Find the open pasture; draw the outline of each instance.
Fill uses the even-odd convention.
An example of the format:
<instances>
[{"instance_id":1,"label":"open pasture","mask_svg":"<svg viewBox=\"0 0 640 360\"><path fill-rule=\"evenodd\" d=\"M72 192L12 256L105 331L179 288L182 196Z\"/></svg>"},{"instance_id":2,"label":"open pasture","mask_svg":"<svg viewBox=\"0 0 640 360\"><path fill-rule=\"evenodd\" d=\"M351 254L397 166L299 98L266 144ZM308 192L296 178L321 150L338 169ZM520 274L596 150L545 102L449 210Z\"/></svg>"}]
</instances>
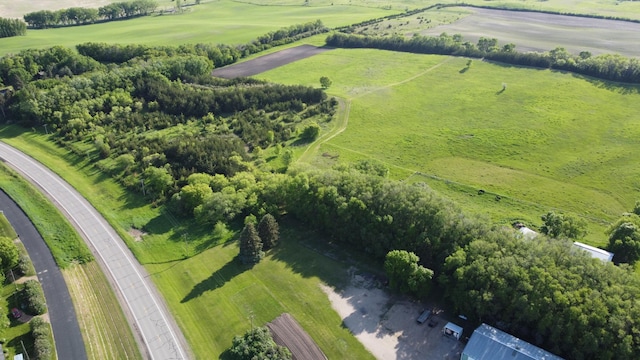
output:
<instances>
[{"instance_id":1,"label":"open pasture","mask_svg":"<svg viewBox=\"0 0 640 360\"><path fill-rule=\"evenodd\" d=\"M260 6L236 2L229 0L221 0L188 7L183 14L165 14L77 27L69 27L39 30L28 30L26 36L0 39L0 55L17 52L24 49L48 47L58 45L72 47L79 43L92 42L123 43L133 43L153 45L178 45L187 43L242 44L250 41L266 33L295 24L306 23L320 19L327 27L334 27L392 14L399 11L346 5L321 7L289 6Z\"/></svg>"},{"instance_id":2,"label":"open pasture","mask_svg":"<svg viewBox=\"0 0 640 360\"><path fill-rule=\"evenodd\" d=\"M565 48L572 53L577 54L582 51L588 51L593 54L616 53L631 57L640 57L640 44L637 40L637 35L640 31L640 24L631 22L577 17L528 12L519 12L475 8L461 8L461 10L472 11L471 15L462 17L458 20L421 31L410 32L406 35L418 34L436 36L444 32L451 34L461 34L467 40L475 43L480 37L495 38L502 44L512 43L516 44L516 50L523 52L530 51L545 52L560 46ZM431 12L422 13L428 18ZM448 8L448 12L459 8Z\"/></svg>"},{"instance_id":3,"label":"open pasture","mask_svg":"<svg viewBox=\"0 0 640 360\"><path fill-rule=\"evenodd\" d=\"M640 145L635 141L640 135L640 92L638 87L612 84L560 72L499 65L464 58L398 53L375 50L353 50L337 49L258 75L260 79L288 83L317 84L319 76L327 76L334 81L329 93L347 98L350 105L347 130L321 145L316 158L316 164L332 165L322 154L339 155L339 162L374 158L391 168L392 177L437 184L440 190L464 195L472 210L490 215L495 221L506 223L516 219L529 219L534 226L540 224L539 216L548 210L555 209L580 214L590 221L593 230L589 240L596 244L604 242L603 225L630 208L639 196L640 172L634 159ZM479 189L506 197L512 206L504 206L492 196L476 196ZM498 205L488 207L489 213L481 203L489 201Z\"/></svg>"}]
</instances>

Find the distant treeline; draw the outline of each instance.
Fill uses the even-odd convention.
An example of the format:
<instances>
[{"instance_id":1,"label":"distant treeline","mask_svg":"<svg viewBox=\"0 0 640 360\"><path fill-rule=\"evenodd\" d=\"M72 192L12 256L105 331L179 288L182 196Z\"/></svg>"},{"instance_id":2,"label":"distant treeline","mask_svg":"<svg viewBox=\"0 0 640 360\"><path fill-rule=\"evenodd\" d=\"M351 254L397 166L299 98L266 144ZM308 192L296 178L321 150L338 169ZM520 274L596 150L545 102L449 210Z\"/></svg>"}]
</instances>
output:
<instances>
[{"instance_id":1,"label":"distant treeline","mask_svg":"<svg viewBox=\"0 0 640 360\"><path fill-rule=\"evenodd\" d=\"M9 19L0 17L0 38L10 37L24 35L26 34L26 24L22 20L18 19Z\"/></svg>"},{"instance_id":2,"label":"distant treeline","mask_svg":"<svg viewBox=\"0 0 640 360\"><path fill-rule=\"evenodd\" d=\"M234 63L240 58L277 46L294 42L303 38L329 31L318 19L318 21L294 25L267 33L246 44L237 46L205 44L186 44L175 47L169 46L127 45L99 43L88 43L77 45L77 49L80 54L90 57L102 63L123 63L135 58L148 58L160 56L191 55L204 56L211 60L216 68Z\"/></svg>"},{"instance_id":3,"label":"distant treeline","mask_svg":"<svg viewBox=\"0 0 640 360\"><path fill-rule=\"evenodd\" d=\"M359 27L367 26L379 23L385 20L397 19L413 15L433 9L438 9L450 7L463 7L480 8L494 10L499 10L525 12L529 12L549 14L569 16L590 18L631 22L640 23L640 20L633 19L614 16L610 16L594 14L588 14L561 12L558 11L534 9L520 8L496 5L482 5L463 3L456 3L442 4L438 3L423 8L408 10L402 13L389 15L383 17L365 20L361 22L335 28L334 30L346 33L350 33ZM631 0L634 1L640 1L640 0Z\"/></svg>"},{"instance_id":4,"label":"distant treeline","mask_svg":"<svg viewBox=\"0 0 640 360\"><path fill-rule=\"evenodd\" d=\"M24 15L24 19L30 28L45 29L43 28L90 24L99 21L110 21L140 16L148 15L154 12L158 5L154 0L136 0L129 2L117 2L98 8L84 8L76 7L54 11L44 10L29 13Z\"/></svg>"},{"instance_id":5,"label":"distant treeline","mask_svg":"<svg viewBox=\"0 0 640 360\"><path fill-rule=\"evenodd\" d=\"M640 60L611 54L593 56L588 52L582 52L578 55L572 55L563 48L557 48L551 51L543 53L529 52L525 53L517 52L514 44L509 44L499 47L496 39L481 38L478 43L474 44L464 40L461 35L449 35L445 34L435 37L416 35L411 38L405 38L401 36L379 37L335 33L327 37L326 44L333 47L352 48L371 48L415 53L448 55L487 59L516 65L565 70L606 80L633 83L640 83Z\"/></svg>"}]
</instances>

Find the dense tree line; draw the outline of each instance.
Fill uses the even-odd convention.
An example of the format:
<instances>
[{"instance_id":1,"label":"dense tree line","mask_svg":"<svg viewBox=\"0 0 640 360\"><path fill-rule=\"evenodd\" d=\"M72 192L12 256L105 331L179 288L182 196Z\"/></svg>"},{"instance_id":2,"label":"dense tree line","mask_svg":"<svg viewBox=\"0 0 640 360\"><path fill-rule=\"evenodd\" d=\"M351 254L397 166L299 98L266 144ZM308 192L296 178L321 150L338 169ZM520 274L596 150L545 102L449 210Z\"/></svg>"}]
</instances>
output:
<instances>
[{"instance_id":1,"label":"dense tree line","mask_svg":"<svg viewBox=\"0 0 640 360\"><path fill-rule=\"evenodd\" d=\"M94 23L98 21L109 21L147 15L151 14L157 7L157 3L152 0L136 0L128 2L115 2L97 9L93 8L74 7L55 11L45 10L38 11L25 14L23 18L30 28L34 28L41 29L53 27L82 25Z\"/></svg>"},{"instance_id":2,"label":"dense tree line","mask_svg":"<svg viewBox=\"0 0 640 360\"><path fill-rule=\"evenodd\" d=\"M0 38L10 37L17 36L26 35L26 23L19 19L12 19L4 18L0 17Z\"/></svg>"},{"instance_id":3,"label":"dense tree line","mask_svg":"<svg viewBox=\"0 0 640 360\"><path fill-rule=\"evenodd\" d=\"M265 34L244 45L232 46L220 44L186 44L178 46L119 45L121 44L91 43L80 44L76 46L79 53L103 63L123 63L135 58L148 59L158 57L170 57L182 55L195 55L207 57L218 68L235 62L240 58L277 46L293 42L303 38L328 31L321 21L318 21L295 25Z\"/></svg>"},{"instance_id":4,"label":"dense tree line","mask_svg":"<svg viewBox=\"0 0 640 360\"><path fill-rule=\"evenodd\" d=\"M349 35L341 33L335 33L327 37L326 44L333 47L354 48L371 48L416 53L461 56L480 58L518 65L565 70L607 80L631 83L640 83L640 60L633 58L626 58L620 55L613 55L609 54L593 56L588 52L583 52L578 55L572 55L563 48L557 48L551 51L544 53L531 52L521 53L514 50L515 45L509 44L498 48L496 39L481 38L476 45L466 41L459 35L450 36L444 33L436 37L416 35L411 38L405 38L401 36L381 37L354 35Z\"/></svg>"},{"instance_id":5,"label":"dense tree line","mask_svg":"<svg viewBox=\"0 0 640 360\"><path fill-rule=\"evenodd\" d=\"M0 59L0 77L15 86L16 91L2 107L11 119L27 126L40 126L59 136L57 140L73 149L72 143L83 141L93 143L96 160L105 159L98 166L115 176L125 184L157 200L169 198L177 190L176 185L195 172L232 175L247 168L244 164L252 152L276 145L304 133L305 123L314 125L331 117L337 102L327 100L323 90L300 86L288 86L247 79L226 80L213 78L209 75L213 65L207 57L191 55L162 56L136 60L120 66L111 65L110 69L90 58L61 47L43 50L30 50ZM182 131L171 131L166 135L160 136L148 131L169 129L181 126ZM79 154L86 157L86 151Z\"/></svg>"},{"instance_id":6,"label":"dense tree line","mask_svg":"<svg viewBox=\"0 0 640 360\"><path fill-rule=\"evenodd\" d=\"M92 59L78 54L71 49L60 46L56 46L46 49L32 49L24 50L18 53L5 56L0 59L0 82L13 86L17 91L33 80L81 74L86 72L101 69L105 67Z\"/></svg>"},{"instance_id":7,"label":"dense tree line","mask_svg":"<svg viewBox=\"0 0 640 360\"><path fill-rule=\"evenodd\" d=\"M448 299L460 313L465 314L471 321L492 323L513 334L569 359L630 359L640 357L640 339L637 332L640 325L640 305L638 301L640 293L640 281L630 267L619 268L611 264L606 265L584 253L571 251L571 241L548 240L539 236L534 242L514 238L511 232L492 232L486 236L475 240L463 248L459 249L447 258L443 273L440 278Z\"/></svg>"}]
</instances>

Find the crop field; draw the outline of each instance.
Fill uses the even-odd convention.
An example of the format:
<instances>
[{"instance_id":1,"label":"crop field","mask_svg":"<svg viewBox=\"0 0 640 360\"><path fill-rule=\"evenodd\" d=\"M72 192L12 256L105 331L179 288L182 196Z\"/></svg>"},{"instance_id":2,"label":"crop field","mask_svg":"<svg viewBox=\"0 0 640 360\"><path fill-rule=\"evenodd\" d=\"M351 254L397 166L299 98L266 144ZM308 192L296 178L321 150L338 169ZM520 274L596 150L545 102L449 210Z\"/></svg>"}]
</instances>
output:
<instances>
[{"instance_id":1,"label":"crop field","mask_svg":"<svg viewBox=\"0 0 640 360\"><path fill-rule=\"evenodd\" d=\"M341 286L346 276L346 269L343 265L300 244L313 235L287 229L281 225L282 243L254 268L244 267L235 257L238 253L237 243L230 243L212 248L190 259L179 262L145 266L170 305L182 329L188 329L185 334L195 354L202 358L217 358L225 350L230 347L233 336L242 334L254 326L263 326L285 312L290 313L316 342L329 359L368 359L372 357L342 323L341 319L332 309L328 299L319 286L321 281L332 286Z\"/></svg>"},{"instance_id":2,"label":"crop field","mask_svg":"<svg viewBox=\"0 0 640 360\"><path fill-rule=\"evenodd\" d=\"M444 32L451 34L461 34L467 40L475 43L480 37L497 38L501 44L514 43L518 51L548 51L560 46L565 48L570 52L577 54L582 51L588 51L595 55L606 53L617 53L630 57L640 57L640 44L637 40L637 35L640 31L640 24L629 22L556 15L528 12L514 12L499 10L463 8L461 10L472 11L472 15L462 17L458 20L451 22L422 31L414 31L426 35L436 36ZM451 12L459 8L447 8ZM424 12L425 16L431 12Z\"/></svg>"},{"instance_id":3,"label":"crop field","mask_svg":"<svg viewBox=\"0 0 640 360\"><path fill-rule=\"evenodd\" d=\"M386 164L395 178L426 182L447 193L455 194L479 213L487 213L486 202L497 203L487 208L493 220L506 224L516 219L525 219L536 225L544 211L555 209L580 214L591 222L591 243L604 244L603 225L631 207L638 197L639 173L633 154L640 150L636 139L640 134L640 123L637 114L640 109L640 92L638 87L612 84L560 72L499 65L474 60L467 66L468 59L462 58L397 53L375 50L353 50L337 49L260 74L257 78L286 83L317 84L319 76L327 76L334 81L329 93L346 98L350 105L347 130L320 146L315 164L329 166L332 162L319 154L329 154L343 161L374 159ZM504 205L493 196L477 196L479 189L507 198Z\"/></svg>"}]
</instances>

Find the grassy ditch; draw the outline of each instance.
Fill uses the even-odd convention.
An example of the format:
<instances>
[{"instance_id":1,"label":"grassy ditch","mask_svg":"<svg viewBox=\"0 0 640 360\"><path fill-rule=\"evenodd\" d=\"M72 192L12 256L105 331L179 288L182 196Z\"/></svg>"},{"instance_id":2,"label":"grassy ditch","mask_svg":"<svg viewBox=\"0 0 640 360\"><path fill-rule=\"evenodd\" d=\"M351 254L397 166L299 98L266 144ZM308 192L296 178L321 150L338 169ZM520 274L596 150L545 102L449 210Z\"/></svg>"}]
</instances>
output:
<instances>
[{"instance_id":1,"label":"grassy ditch","mask_svg":"<svg viewBox=\"0 0 640 360\"><path fill-rule=\"evenodd\" d=\"M89 359L138 359L142 358L129 326L117 300L106 278L95 261L87 264L71 266L63 271L63 275L67 284L71 295L74 300L74 304Z\"/></svg>"},{"instance_id":2,"label":"grassy ditch","mask_svg":"<svg viewBox=\"0 0 640 360\"><path fill-rule=\"evenodd\" d=\"M589 221L591 234L585 240L597 246L607 242L603 233L605 225L633 206L633 201L640 196L637 190L637 179L640 175L632 155L640 150L635 140L640 134L640 126L633 120L640 109L640 91L638 87L615 84L555 71L539 70L494 64L462 58L396 53L376 50L347 50L337 49L275 69L256 77L269 81L310 85L317 83L320 76L327 76L334 81L328 93L346 98L350 105L347 130L321 145L315 164L330 167L333 163L370 159L378 160L390 168L392 177L424 182L462 202L471 211L488 214L494 222L507 224L516 219L529 220L534 227L540 224L539 216L551 209L578 214ZM486 206L487 197L474 196L481 190L511 199L503 202L491 196L492 206Z\"/></svg>"}]
</instances>

